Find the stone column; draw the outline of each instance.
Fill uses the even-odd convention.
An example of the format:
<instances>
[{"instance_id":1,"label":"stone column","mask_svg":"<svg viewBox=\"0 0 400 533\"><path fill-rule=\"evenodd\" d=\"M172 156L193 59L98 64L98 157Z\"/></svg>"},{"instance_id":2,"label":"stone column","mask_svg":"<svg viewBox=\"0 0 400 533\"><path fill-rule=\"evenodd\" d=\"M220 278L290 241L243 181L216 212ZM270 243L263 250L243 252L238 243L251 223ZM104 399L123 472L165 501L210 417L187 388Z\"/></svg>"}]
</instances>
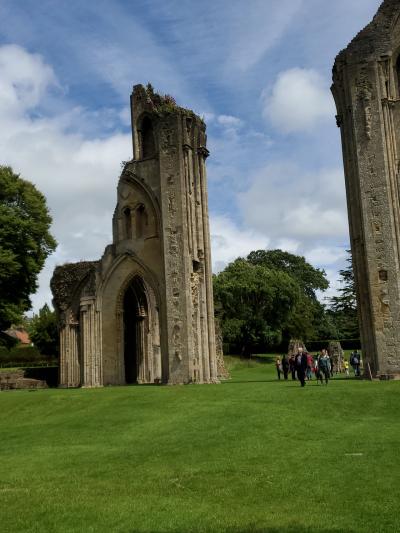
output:
<instances>
[{"instance_id":1,"label":"stone column","mask_svg":"<svg viewBox=\"0 0 400 533\"><path fill-rule=\"evenodd\" d=\"M145 315L139 314L136 318L136 353L137 375L137 380L138 384L147 382L147 366L145 344L145 338L146 334L144 330L145 328Z\"/></svg>"},{"instance_id":2,"label":"stone column","mask_svg":"<svg viewBox=\"0 0 400 533\"><path fill-rule=\"evenodd\" d=\"M204 147L199 148L199 162L200 174L201 194L203 210L203 229L204 251L205 286L207 315L208 343L208 351L210 374L210 382L218 382L216 360L215 333L213 296L212 277L211 248L208 209L208 200L206 180L206 175L205 160L209 154L208 150Z\"/></svg>"},{"instance_id":3,"label":"stone column","mask_svg":"<svg viewBox=\"0 0 400 533\"><path fill-rule=\"evenodd\" d=\"M62 326L60 332L60 373L59 386L67 388L70 387L78 387L81 383L79 353L79 323L75 318L71 310L67 310L65 314L66 318L65 322Z\"/></svg>"},{"instance_id":4,"label":"stone column","mask_svg":"<svg viewBox=\"0 0 400 533\"><path fill-rule=\"evenodd\" d=\"M153 307L152 305L151 327L152 333L150 346L151 346L153 357L153 381L160 383L162 379L162 367L161 356L160 337L160 333L159 312L155 304L155 298Z\"/></svg>"},{"instance_id":5,"label":"stone column","mask_svg":"<svg viewBox=\"0 0 400 533\"><path fill-rule=\"evenodd\" d=\"M100 343L100 318L98 313L95 308L95 298L89 297L83 297L80 302L81 320L81 342L82 354L83 376L83 387L98 387L102 386L102 371Z\"/></svg>"},{"instance_id":6,"label":"stone column","mask_svg":"<svg viewBox=\"0 0 400 533\"><path fill-rule=\"evenodd\" d=\"M189 239L187 229L186 181L184 163L183 148L181 142L181 130L178 116L167 116L160 124L159 130L160 154L160 172L163 221L163 238L165 277L165 299L168 346L168 380L170 384L190 382L191 378L190 366L193 352L190 317L191 313L190 274L192 261L189 252Z\"/></svg>"}]
</instances>

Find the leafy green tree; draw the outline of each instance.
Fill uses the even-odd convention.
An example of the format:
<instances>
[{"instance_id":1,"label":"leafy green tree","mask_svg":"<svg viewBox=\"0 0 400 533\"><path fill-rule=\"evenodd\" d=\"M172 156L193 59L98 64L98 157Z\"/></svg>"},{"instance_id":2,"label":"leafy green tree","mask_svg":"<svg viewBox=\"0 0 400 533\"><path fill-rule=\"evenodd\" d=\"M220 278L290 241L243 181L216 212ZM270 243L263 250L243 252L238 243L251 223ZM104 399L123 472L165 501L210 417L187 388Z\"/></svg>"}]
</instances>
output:
<instances>
[{"instance_id":1,"label":"leafy green tree","mask_svg":"<svg viewBox=\"0 0 400 533\"><path fill-rule=\"evenodd\" d=\"M38 349L41 354L49 356L58 356L59 351L57 321L55 312L51 310L46 303L39 311L39 313L33 316L29 323L28 330L31 340Z\"/></svg>"},{"instance_id":2,"label":"leafy green tree","mask_svg":"<svg viewBox=\"0 0 400 533\"><path fill-rule=\"evenodd\" d=\"M356 290L351 251L347 250L348 255L347 262L347 267L339 272L340 277L339 281L341 285L338 291L338 295L329 299L330 306L329 313L338 331L338 337L342 339L355 339L360 337L357 307Z\"/></svg>"},{"instance_id":3,"label":"leafy green tree","mask_svg":"<svg viewBox=\"0 0 400 533\"><path fill-rule=\"evenodd\" d=\"M299 337L310 340L335 338L337 334L335 325L328 316L323 305L319 301L317 297L317 291L323 292L328 288L329 284L324 270L314 267L301 256L292 254L288 252L278 249L274 250L259 250L250 253L246 259L253 264L263 265L267 268L286 273L296 280L301 290L301 297L297 305L292 311L291 319L282 334L286 341L291 337Z\"/></svg>"},{"instance_id":4,"label":"leafy green tree","mask_svg":"<svg viewBox=\"0 0 400 533\"><path fill-rule=\"evenodd\" d=\"M222 320L222 329L225 341L239 345L245 350L251 350L256 344L275 344L280 342L282 325L287 322L292 309L300 297L299 287L293 279L285 273L270 270L260 265L254 265L243 259L239 258L228 266L224 271L214 277L214 291L217 309Z\"/></svg>"},{"instance_id":5,"label":"leafy green tree","mask_svg":"<svg viewBox=\"0 0 400 533\"><path fill-rule=\"evenodd\" d=\"M287 342L290 337L300 337L304 339L315 339L328 330L331 334L334 327L326 316L325 310L316 297L316 290L324 290L329 286L324 272L311 266L304 258L278 250L267 251L261 250L250 253L247 259L240 258L232 263L222 272L214 277L215 311L220 318L225 342L248 347L261 346L270 346L279 344L283 341Z\"/></svg>"},{"instance_id":6,"label":"leafy green tree","mask_svg":"<svg viewBox=\"0 0 400 533\"><path fill-rule=\"evenodd\" d=\"M21 178L9 167L0 165L0 323L0 330L4 330L12 324L20 322L23 313L31 307L30 295L36 291L38 275L43 267L47 257L56 247L56 243L49 230L52 221L47 208L45 197L35 187L32 183Z\"/></svg>"},{"instance_id":7,"label":"leafy green tree","mask_svg":"<svg viewBox=\"0 0 400 533\"><path fill-rule=\"evenodd\" d=\"M256 265L262 265L268 269L285 272L293 278L297 280L305 295L310 298L316 299L316 290L323 291L327 289L329 284L324 271L314 267L306 261L304 257L296 255L277 249L275 250L260 250L251 252L247 258L250 263Z\"/></svg>"}]
</instances>

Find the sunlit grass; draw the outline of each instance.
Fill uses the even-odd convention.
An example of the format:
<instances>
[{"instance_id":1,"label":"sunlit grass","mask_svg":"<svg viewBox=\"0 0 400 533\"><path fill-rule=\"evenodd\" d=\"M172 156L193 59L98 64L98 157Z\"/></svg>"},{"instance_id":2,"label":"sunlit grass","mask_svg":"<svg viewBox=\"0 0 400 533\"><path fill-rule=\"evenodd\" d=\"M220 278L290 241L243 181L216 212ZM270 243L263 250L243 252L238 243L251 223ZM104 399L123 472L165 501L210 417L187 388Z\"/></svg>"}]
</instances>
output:
<instances>
[{"instance_id":1,"label":"sunlit grass","mask_svg":"<svg viewBox=\"0 0 400 533\"><path fill-rule=\"evenodd\" d=\"M163 387L155 386L65 390L13 391L0 393L0 440L2 468L0 479L0 531L5 532L228 532L232 533L379 532L400 531L398 508L400 493L399 451L400 427L398 411L400 388L399 382L378 383L346 379L334 379L326 388L311 382L302 390L295 381L277 382L273 364L227 358L233 378L220 385Z\"/></svg>"}]
</instances>

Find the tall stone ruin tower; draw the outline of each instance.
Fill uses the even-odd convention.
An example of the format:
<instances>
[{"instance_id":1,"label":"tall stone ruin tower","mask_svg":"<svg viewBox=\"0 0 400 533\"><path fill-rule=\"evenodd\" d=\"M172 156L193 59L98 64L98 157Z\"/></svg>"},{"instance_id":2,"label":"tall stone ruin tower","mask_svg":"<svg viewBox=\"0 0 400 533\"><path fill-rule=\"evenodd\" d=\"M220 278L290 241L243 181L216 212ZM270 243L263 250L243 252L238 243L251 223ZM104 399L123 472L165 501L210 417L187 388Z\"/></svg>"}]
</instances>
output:
<instances>
[{"instance_id":1,"label":"tall stone ruin tower","mask_svg":"<svg viewBox=\"0 0 400 533\"><path fill-rule=\"evenodd\" d=\"M341 131L353 262L357 289L359 315L364 363L369 363L373 375L382 378L400 376L400 132L400 0L386 0L382 4L372 22L354 38L347 48L337 56L333 71L333 93L337 108L337 121Z\"/></svg>"},{"instance_id":2,"label":"tall stone ruin tower","mask_svg":"<svg viewBox=\"0 0 400 533\"><path fill-rule=\"evenodd\" d=\"M113 243L107 247L100 261L71 264L56 268L51 283L55 306L60 319L60 386L98 386L113 384L162 382L171 384L217 382L217 375L209 225L205 161L208 155L204 122L191 111L178 107L172 98L158 95L150 87L134 86L131 98L133 146L134 159L126 163L119 180L117 203L113 218Z\"/></svg>"}]
</instances>

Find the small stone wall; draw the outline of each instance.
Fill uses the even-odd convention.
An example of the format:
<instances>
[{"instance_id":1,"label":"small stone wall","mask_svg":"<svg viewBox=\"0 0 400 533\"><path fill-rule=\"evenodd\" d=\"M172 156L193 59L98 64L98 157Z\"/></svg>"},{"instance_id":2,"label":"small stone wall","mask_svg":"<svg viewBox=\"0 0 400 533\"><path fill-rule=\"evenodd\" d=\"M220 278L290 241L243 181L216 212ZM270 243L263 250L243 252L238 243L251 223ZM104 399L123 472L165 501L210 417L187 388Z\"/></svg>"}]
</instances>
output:
<instances>
[{"instance_id":1,"label":"small stone wall","mask_svg":"<svg viewBox=\"0 0 400 533\"><path fill-rule=\"evenodd\" d=\"M49 387L45 381L25 377L25 371L22 369L14 371L6 372L0 372L0 391L19 389L43 389Z\"/></svg>"},{"instance_id":2,"label":"small stone wall","mask_svg":"<svg viewBox=\"0 0 400 533\"><path fill-rule=\"evenodd\" d=\"M339 341L330 341L328 348L328 352L330 357L333 364L333 368L335 372L342 372L343 368L344 354L343 350Z\"/></svg>"}]
</instances>

